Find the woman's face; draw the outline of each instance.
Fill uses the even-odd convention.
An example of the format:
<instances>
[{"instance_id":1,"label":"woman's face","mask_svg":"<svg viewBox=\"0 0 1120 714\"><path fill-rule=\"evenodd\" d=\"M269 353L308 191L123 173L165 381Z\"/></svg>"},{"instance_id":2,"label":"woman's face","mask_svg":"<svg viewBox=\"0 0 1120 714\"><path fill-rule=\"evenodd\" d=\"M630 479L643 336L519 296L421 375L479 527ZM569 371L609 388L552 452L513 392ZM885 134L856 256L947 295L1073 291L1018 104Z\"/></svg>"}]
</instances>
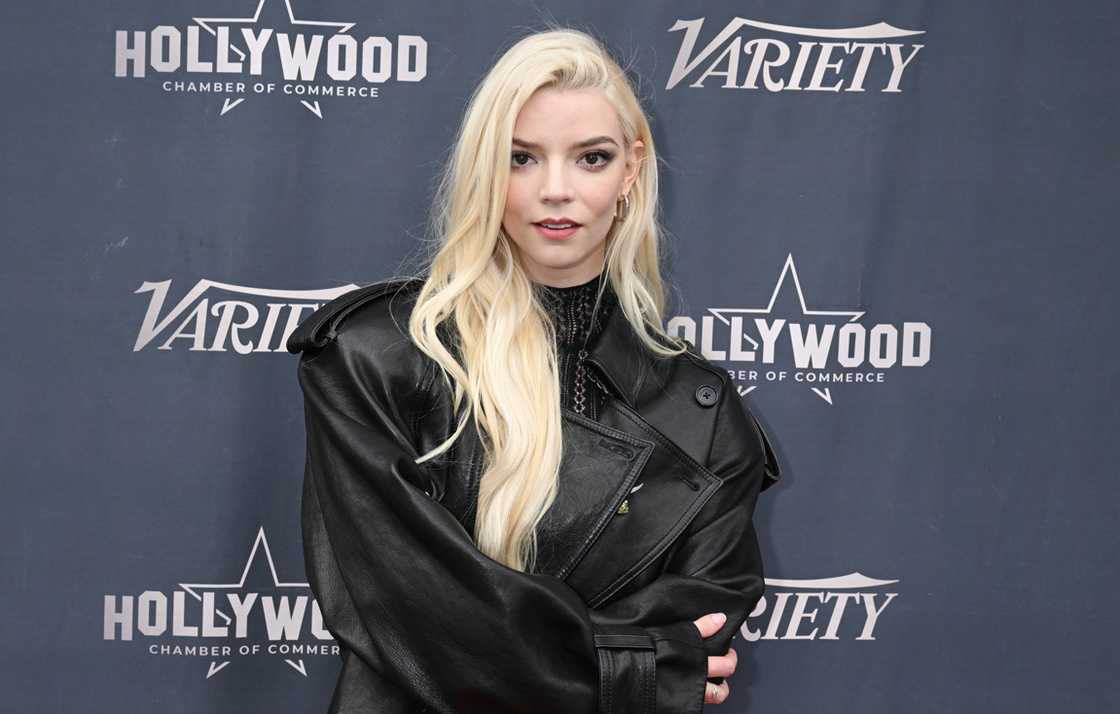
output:
<instances>
[{"instance_id":1,"label":"woman's face","mask_svg":"<svg viewBox=\"0 0 1120 714\"><path fill-rule=\"evenodd\" d=\"M546 88L536 91L520 112L514 126L510 171L503 227L514 243L524 269L534 282L560 287L578 285L592 280L604 267L606 236L613 222L616 202L629 190L637 174L638 162L645 151L641 140L635 140L626 152L615 111L599 90L561 90ZM540 224L556 222L577 224L574 228L550 230Z\"/></svg>"}]
</instances>

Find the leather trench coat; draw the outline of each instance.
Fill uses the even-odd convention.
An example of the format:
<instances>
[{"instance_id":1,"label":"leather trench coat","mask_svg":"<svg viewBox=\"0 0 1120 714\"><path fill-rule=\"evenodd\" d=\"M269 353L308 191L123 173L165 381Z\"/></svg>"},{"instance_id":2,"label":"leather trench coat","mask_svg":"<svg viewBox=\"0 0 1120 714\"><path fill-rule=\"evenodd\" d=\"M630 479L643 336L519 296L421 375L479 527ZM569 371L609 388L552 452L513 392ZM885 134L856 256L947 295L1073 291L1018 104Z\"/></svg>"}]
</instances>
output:
<instances>
[{"instance_id":1,"label":"leather trench coat","mask_svg":"<svg viewBox=\"0 0 1120 714\"><path fill-rule=\"evenodd\" d=\"M613 311L587 360L590 375L609 393L598 422L564 409L562 462L558 497L538 528L538 568L530 574L513 570L481 553L471 538L483 454L476 433L469 427L445 456L418 466L413 459L443 441L456 424L448 384L407 336L407 319L420 282L387 281L350 291L321 307L298 326L287 342L288 351L301 354L297 373L304 399L307 449L301 514L306 572L326 626L340 645L344 660L329 712L442 712L502 714L685 714L703 711L708 657L725 654L733 637L764 592L762 562L752 518L758 493L779 479L779 468L770 444L724 372L694 353L659 359L643 348L618 309ZM726 612L728 619L717 635L703 639L692 621L709 612Z\"/></svg>"}]
</instances>

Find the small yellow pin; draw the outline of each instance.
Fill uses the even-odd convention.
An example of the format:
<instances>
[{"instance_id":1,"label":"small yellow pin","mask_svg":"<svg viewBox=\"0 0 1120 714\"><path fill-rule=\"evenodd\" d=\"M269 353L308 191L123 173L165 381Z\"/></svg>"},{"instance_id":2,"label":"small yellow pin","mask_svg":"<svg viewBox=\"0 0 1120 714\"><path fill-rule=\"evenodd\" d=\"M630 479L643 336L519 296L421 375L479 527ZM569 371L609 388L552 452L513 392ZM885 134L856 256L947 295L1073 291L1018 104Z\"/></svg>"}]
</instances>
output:
<instances>
[{"instance_id":1,"label":"small yellow pin","mask_svg":"<svg viewBox=\"0 0 1120 714\"><path fill-rule=\"evenodd\" d=\"M618 514L625 514L629 512L628 498L622 502L617 511Z\"/></svg>"}]
</instances>

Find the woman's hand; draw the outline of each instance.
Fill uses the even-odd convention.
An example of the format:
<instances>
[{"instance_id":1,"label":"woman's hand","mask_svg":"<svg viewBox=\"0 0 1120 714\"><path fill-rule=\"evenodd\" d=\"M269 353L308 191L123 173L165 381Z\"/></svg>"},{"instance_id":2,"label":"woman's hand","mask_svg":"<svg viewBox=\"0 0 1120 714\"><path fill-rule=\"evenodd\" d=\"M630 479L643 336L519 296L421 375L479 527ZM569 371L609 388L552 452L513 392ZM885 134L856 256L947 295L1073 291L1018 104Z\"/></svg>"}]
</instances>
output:
<instances>
[{"instance_id":1,"label":"woman's hand","mask_svg":"<svg viewBox=\"0 0 1120 714\"><path fill-rule=\"evenodd\" d=\"M734 648L730 648L725 656L708 657L708 672L707 677L729 677L734 673L737 663L737 654ZM725 623L727 617L722 613L711 613L693 622L699 630L702 638L707 638L717 633ZM729 686L726 680L717 686L710 682L706 682L705 703L716 704L724 702L729 695Z\"/></svg>"}]
</instances>

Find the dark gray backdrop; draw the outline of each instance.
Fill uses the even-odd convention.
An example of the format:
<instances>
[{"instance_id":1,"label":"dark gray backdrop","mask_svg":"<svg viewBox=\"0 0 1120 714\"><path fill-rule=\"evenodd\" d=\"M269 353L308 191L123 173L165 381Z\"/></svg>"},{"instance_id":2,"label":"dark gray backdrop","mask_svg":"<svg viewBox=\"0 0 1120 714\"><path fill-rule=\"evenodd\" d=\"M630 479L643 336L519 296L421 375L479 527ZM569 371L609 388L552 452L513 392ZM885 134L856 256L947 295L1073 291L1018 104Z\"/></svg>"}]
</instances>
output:
<instances>
[{"instance_id":1,"label":"dark gray backdrop","mask_svg":"<svg viewBox=\"0 0 1120 714\"><path fill-rule=\"evenodd\" d=\"M3 709L42 712L323 712L338 669L328 641L317 639L303 571L298 516L304 437L294 357L281 350L284 330L337 292L391 275L417 250L433 181L472 87L509 42L547 18L595 32L634 67L661 155L670 276L680 292L672 327L691 336L734 374L778 450L785 474L757 510L770 587L743 635L727 712L1079 712L1116 711L1116 426L1117 190L1116 3L716 2L581 3L297 1L266 1L255 21L256 0L5 3L3 324L4 588ZM324 42L315 79L285 80L274 34L263 52L262 73L187 71L192 26L200 60L214 62L219 33L253 27ZM177 39L182 67L167 74L129 59L117 77L118 31L153 44L162 25ZM342 33L356 50L388 48L392 62L370 61L377 81L326 74L327 40ZM251 605L243 635L202 630L204 616L224 627L231 595ZM772 62L786 46L794 55L769 71L781 92L750 72L756 54ZM245 91L189 92L189 82L244 82ZM285 94L295 86L355 92L344 97ZM766 354L758 321L779 329L775 351ZM673 77L680 52L699 65ZM840 341L875 353L846 359ZM790 89L799 48L808 62ZM818 351L792 345L830 337ZM682 49L689 27L698 27L694 47Z\"/></svg>"}]
</instances>

